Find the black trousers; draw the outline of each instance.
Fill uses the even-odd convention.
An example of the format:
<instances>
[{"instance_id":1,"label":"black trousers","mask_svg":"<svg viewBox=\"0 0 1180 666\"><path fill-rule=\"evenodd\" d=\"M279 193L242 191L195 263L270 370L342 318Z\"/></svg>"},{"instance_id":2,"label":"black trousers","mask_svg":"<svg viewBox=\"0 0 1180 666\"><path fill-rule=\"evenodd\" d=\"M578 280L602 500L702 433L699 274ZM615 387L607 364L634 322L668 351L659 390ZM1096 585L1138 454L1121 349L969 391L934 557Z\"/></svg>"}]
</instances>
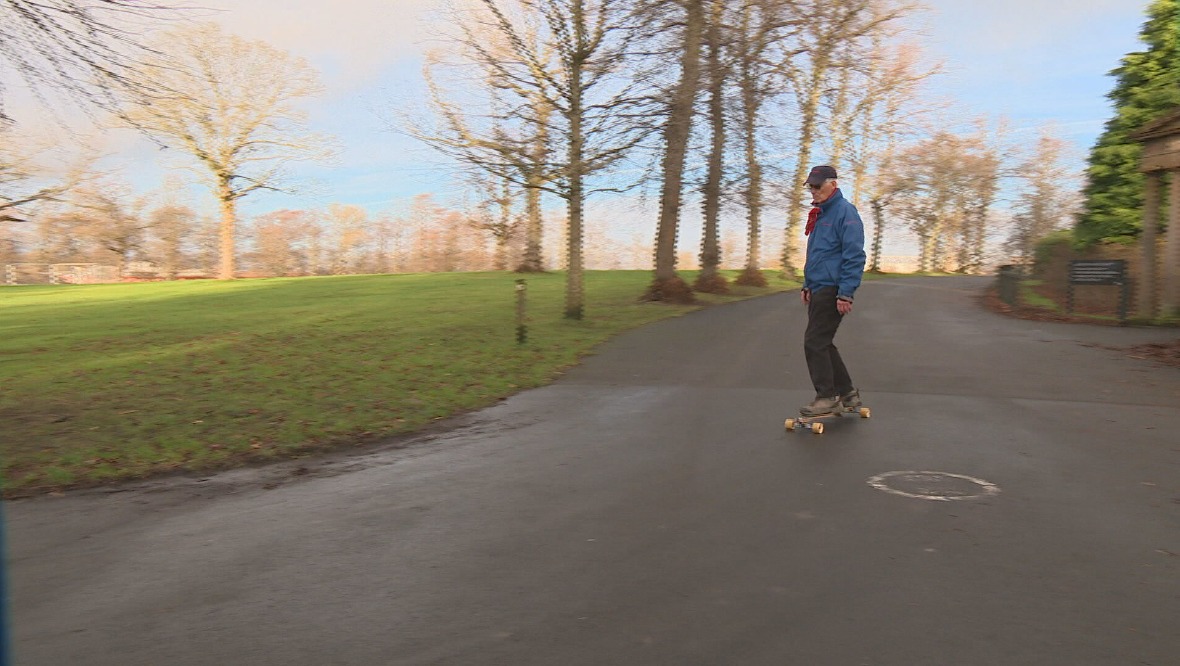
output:
<instances>
[{"instance_id":1,"label":"black trousers","mask_svg":"<svg viewBox=\"0 0 1180 666\"><path fill-rule=\"evenodd\" d=\"M843 317L836 308L838 289L834 287L825 287L811 292L808 310L808 323L804 338L804 351L811 379L818 397L828 397L846 394L853 389L852 381L833 340Z\"/></svg>"}]
</instances>

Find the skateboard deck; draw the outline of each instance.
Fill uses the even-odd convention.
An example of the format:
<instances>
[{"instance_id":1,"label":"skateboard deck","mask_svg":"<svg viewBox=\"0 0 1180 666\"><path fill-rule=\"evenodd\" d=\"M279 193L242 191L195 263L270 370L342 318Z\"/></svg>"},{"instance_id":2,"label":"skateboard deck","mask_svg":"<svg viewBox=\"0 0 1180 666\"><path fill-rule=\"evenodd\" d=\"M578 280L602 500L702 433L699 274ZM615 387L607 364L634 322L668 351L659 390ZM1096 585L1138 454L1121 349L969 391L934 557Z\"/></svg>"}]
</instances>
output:
<instances>
[{"instance_id":1,"label":"skateboard deck","mask_svg":"<svg viewBox=\"0 0 1180 666\"><path fill-rule=\"evenodd\" d=\"M793 431L799 428L804 428L809 429L815 434L822 434L824 430L824 420L841 417L845 414L852 413L858 414L862 418L870 418L872 412L868 407L860 406L861 407L843 408L835 412L827 414L815 416L802 416L786 419L785 424L786 431Z\"/></svg>"}]
</instances>

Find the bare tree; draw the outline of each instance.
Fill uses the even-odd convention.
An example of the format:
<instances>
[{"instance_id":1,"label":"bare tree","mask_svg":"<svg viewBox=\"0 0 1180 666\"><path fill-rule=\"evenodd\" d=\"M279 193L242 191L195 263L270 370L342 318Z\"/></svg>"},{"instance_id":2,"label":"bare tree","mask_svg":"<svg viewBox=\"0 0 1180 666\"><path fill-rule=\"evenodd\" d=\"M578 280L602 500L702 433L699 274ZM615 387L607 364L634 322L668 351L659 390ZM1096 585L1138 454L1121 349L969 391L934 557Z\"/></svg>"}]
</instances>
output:
<instances>
[{"instance_id":1,"label":"bare tree","mask_svg":"<svg viewBox=\"0 0 1180 666\"><path fill-rule=\"evenodd\" d=\"M830 162L842 173L851 172L849 195L855 204L864 192L868 172L895 147L898 138L927 129L920 123L934 110L921 99L923 85L942 71L941 63L923 64L921 48L915 43L887 44L883 35L872 35L870 48L859 54L848 53L851 64L840 68L840 86L830 92Z\"/></svg>"},{"instance_id":2,"label":"bare tree","mask_svg":"<svg viewBox=\"0 0 1180 666\"><path fill-rule=\"evenodd\" d=\"M331 204L328 208L324 218L330 230L333 245L331 255L331 271L333 275L355 274L360 257L360 252L367 239L368 212L360 206L348 204Z\"/></svg>"},{"instance_id":3,"label":"bare tree","mask_svg":"<svg viewBox=\"0 0 1180 666\"><path fill-rule=\"evenodd\" d=\"M982 134L958 135L943 130L901 152L897 161L897 170L905 175L904 182L899 182L894 191L902 197L894 206L918 238L920 246L919 271L950 270L952 255L956 262L954 269L961 272L974 272L981 261L991 205L994 201L1001 160Z\"/></svg>"},{"instance_id":4,"label":"bare tree","mask_svg":"<svg viewBox=\"0 0 1180 666\"><path fill-rule=\"evenodd\" d=\"M117 271L120 276L125 274L127 264L146 242L146 233L152 224L144 214L146 203L145 198L131 196L129 187L116 183L94 183L71 192L69 211L57 217L57 222L72 225L71 233L83 241L114 255Z\"/></svg>"},{"instance_id":5,"label":"bare tree","mask_svg":"<svg viewBox=\"0 0 1180 666\"><path fill-rule=\"evenodd\" d=\"M747 215L747 245L745 269L737 279L736 284L764 287L767 283L761 269L762 239L762 216L766 205L764 173L766 169L761 147L765 139L764 108L777 96L783 93L787 81L772 63L776 58L785 60L790 58L782 54L796 47L798 23L801 19L794 3L784 0L743 0L739 3L737 27L732 40L738 90L736 132L741 143L742 162L744 169L742 195Z\"/></svg>"},{"instance_id":6,"label":"bare tree","mask_svg":"<svg viewBox=\"0 0 1180 666\"><path fill-rule=\"evenodd\" d=\"M68 189L64 183L36 184L33 176L24 170L22 164L11 162L0 155L0 223L26 221L27 215L21 210L37 202L55 200Z\"/></svg>"},{"instance_id":7,"label":"bare tree","mask_svg":"<svg viewBox=\"0 0 1180 666\"><path fill-rule=\"evenodd\" d=\"M308 228L305 221L308 216L306 211L290 210L283 209L258 216L252 220L251 229L253 237L253 252L246 257L253 269L272 276L285 276L306 274L310 272L306 255L300 252L299 246L301 241L306 241Z\"/></svg>"},{"instance_id":8,"label":"bare tree","mask_svg":"<svg viewBox=\"0 0 1180 666\"><path fill-rule=\"evenodd\" d=\"M708 97L708 122L710 141L707 170L702 192L703 229L699 259L701 270L693 284L693 290L705 293L725 293L729 291L727 281L719 272L722 256L722 250L719 238L719 221L721 206L726 142L725 81L731 70L727 67L725 31L727 2L723 0L710 0L707 7L704 41L706 50L705 63Z\"/></svg>"},{"instance_id":9,"label":"bare tree","mask_svg":"<svg viewBox=\"0 0 1180 666\"><path fill-rule=\"evenodd\" d=\"M1025 160L1016 167L1015 174L1022 182L1011 231L1006 246L1022 262L1032 264L1037 243L1056 230L1070 227L1082 201L1076 183L1078 177L1062 164L1067 150L1066 142L1053 135L1051 128L1041 128L1037 141Z\"/></svg>"},{"instance_id":10,"label":"bare tree","mask_svg":"<svg viewBox=\"0 0 1180 666\"><path fill-rule=\"evenodd\" d=\"M197 215L192 209L186 206L170 203L155 209L150 213L148 220L150 237L148 254L155 259L168 279L175 279L184 255L184 243L195 230Z\"/></svg>"},{"instance_id":11,"label":"bare tree","mask_svg":"<svg viewBox=\"0 0 1180 666\"><path fill-rule=\"evenodd\" d=\"M89 218L79 214L75 208L63 208L59 210L45 211L36 218L36 231L32 255L37 261L45 263L90 262L98 259L95 245L82 228L88 223Z\"/></svg>"},{"instance_id":12,"label":"bare tree","mask_svg":"<svg viewBox=\"0 0 1180 666\"><path fill-rule=\"evenodd\" d=\"M465 31L464 46L497 92L502 111L484 126L491 131L474 132L473 116L453 114L447 117L460 159L475 160L482 169L491 166L529 191L549 190L567 203L565 317L580 320L584 313L583 258L582 254L585 196L596 190L586 180L622 159L644 136L637 121L639 99L619 72L627 52L623 29L629 16L624 0L480 0L481 11L474 11L461 22ZM528 203L530 230L540 231L538 197ZM504 129L510 121L522 130L512 135ZM599 188L617 191L620 186L613 184Z\"/></svg>"},{"instance_id":13,"label":"bare tree","mask_svg":"<svg viewBox=\"0 0 1180 666\"><path fill-rule=\"evenodd\" d=\"M999 187L1001 156L993 146L982 142L976 153L965 156L966 184L962 204L965 209L959 241L957 257L957 273L978 274L983 268L991 212Z\"/></svg>"},{"instance_id":14,"label":"bare tree","mask_svg":"<svg viewBox=\"0 0 1180 666\"><path fill-rule=\"evenodd\" d=\"M493 269L499 271L508 270L510 242L524 224L515 213L514 208L517 193L510 180L500 178L486 179L475 185L477 190L482 190L484 196L482 201L477 204L472 220L473 225L490 235L495 246ZM541 239L538 231L535 250L539 252ZM536 210L536 215L540 217L540 210ZM521 269L521 272L535 272ZM529 243L532 244L531 233Z\"/></svg>"},{"instance_id":15,"label":"bare tree","mask_svg":"<svg viewBox=\"0 0 1180 666\"><path fill-rule=\"evenodd\" d=\"M694 292L721 294L729 291L728 282L720 272L722 255L719 224L721 215L722 184L725 179L726 135L726 80L731 72L726 55L726 41L727 0L709 0L704 31L704 43L707 49L704 65L708 88L709 153L707 170L701 194L701 210L703 221L701 233L701 272L693 283Z\"/></svg>"},{"instance_id":16,"label":"bare tree","mask_svg":"<svg viewBox=\"0 0 1180 666\"><path fill-rule=\"evenodd\" d=\"M407 123L415 136L470 168L475 179L488 177L523 188L526 201L525 251L517 272L543 272L542 249L542 192L559 176L558 169L551 163L550 128L554 109L542 89L522 85L505 75L501 65L506 58L510 58L514 48L502 30L489 29L486 24L457 14L463 34L457 41L463 63L475 65L488 98L487 112L473 112L480 106L451 101L436 78L446 63L438 51L428 54L424 70L430 93L430 103L441 125L429 129L415 122ZM545 51L536 31L526 28L520 35L542 55Z\"/></svg>"},{"instance_id":17,"label":"bare tree","mask_svg":"<svg viewBox=\"0 0 1180 666\"><path fill-rule=\"evenodd\" d=\"M163 83L173 93L166 97L129 105L126 114L130 121L167 144L195 158L209 179L220 208L220 253L218 278L233 279L237 201L258 189L280 190L286 165L294 161L324 159L331 153L328 139L305 130L304 115L295 104L321 91L316 74L305 61L266 44L226 34L213 24L203 24L171 33L160 42L159 50L167 50L171 58L154 60L144 64L142 75Z\"/></svg>"},{"instance_id":18,"label":"bare tree","mask_svg":"<svg viewBox=\"0 0 1180 666\"><path fill-rule=\"evenodd\" d=\"M96 107L120 115L127 99L143 100L159 95L163 89L151 79L140 76L137 70L142 59L155 54L139 43L146 25L173 15L175 8L167 4L124 0L0 0L0 56L48 108L52 107L46 96L47 92L61 93L79 103L82 108ZM4 111L5 91L0 79L0 121L10 120Z\"/></svg>"},{"instance_id":19,"label":"bare tree","mask_svg":"<svg viewBox=\"0 0 1180 666\"><path fill-rule=\"evenodd\" d=\"M671 3L681 15L683 29L679 62L680 76L669 101L667 115L663 128L664 155L662 160L660 210L655 243L655 276L645 295L648 300L675 302L693 302L691 288L676 273L676 243L679 223L685 162L694 115L694 107L700 85L701 57L702 40L706 18L703 4L700 0L678 0Z\"/></svg>"},{"instance_id":20,"label":"bare tree","mask_svg":"<svg viewBox=\"0 0 1180 666\"><path fill-rule=\"evenodd\" d=\"M922 100L922 87L941 70L941 65L922 66L920 49L914 44L885 45L880 38L874 38L874 52L861 73L864 81L858 95L842 93L841 98L847 105L832 109L837 128L833 136L833 161L851 168L853 201L859 205L859 199L866 199L872 212L873 234L869 254L868 271L879 271L885 231L888 226L888 210L899 189L904 187L901 175L894 173L897 146L907 137L915 137L927 130L922 122L935 108ZM842 143L844 136L856 139ZM842 160L845 145L848 160Z\"/></svg>"},{"instance_id":21,"label":"bare tree","mask_svg":"<svg viewBox=\"0 0 1180 666\"><path fill-rule=\"evenodd\" d=\"M214 269L219 259L220 249L220 224L216 218L208 215L200 215L197 220L193 231L188 240L188 246L190 254L191 267L200 271L203 276L210 276L214 274Z\"/></svg>"},{"instance_id":22,"label":"bare tree","mask_svg":"<svg viewBox=\"0 0 1180 666\"><path fill-rule=\"evenodd\" d=\"M784 49L780 63L780 71L788 79L799 121L796 161L794 171L787 184L788 202L787 221L781 258L784 271L792 275L796 269L795 258L798 252L798 230L801 213L808 208L806 195L800 187L812 162L812 151L821 132L821 103L830 87L839 88L851 79L840 70L854 65L872 46L873 36L892 34L899 19L915 12L918 6L906 0L857 0L835 3L824 0L799 0L792 4L799 13L801 30L795 47Z\"/></svg>"},{"instance_id":23,"label":"bare tree","mask_svg":"<svg viewBox=\"0 0 1180 666\"><path fill-rule=\"evenodd\" d=\"M21 261L28 249L28 240L29 236L27 229L20 229L10 226L2 226L0 230L0 264L17 263Z\"/></svg>"},{"instance_id":24,"label":"bare tree","mask_svg":"<svg viewBox=\"0 0 1180 666\"><path fill-rule=\"evenodd\" d=\"M87 156L63 174L53 174L46 164L50 159L49 150L31 145L18 145L18 141L29 142L27 138L19 137L12 128L0 126L0 223L25 221L28 217L28 210L39 203L60 201L66 192L95 176L90 168L92 160Z\"/></svg>"}]
</instances>

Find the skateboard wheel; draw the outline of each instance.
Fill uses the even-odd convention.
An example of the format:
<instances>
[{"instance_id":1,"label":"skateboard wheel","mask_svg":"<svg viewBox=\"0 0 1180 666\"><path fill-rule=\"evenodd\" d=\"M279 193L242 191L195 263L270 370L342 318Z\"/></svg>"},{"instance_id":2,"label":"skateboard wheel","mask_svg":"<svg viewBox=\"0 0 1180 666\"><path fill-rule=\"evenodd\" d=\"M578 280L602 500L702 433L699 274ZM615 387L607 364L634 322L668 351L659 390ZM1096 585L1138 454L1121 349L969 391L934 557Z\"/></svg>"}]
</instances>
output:
<instances>
[{"instance_id":1,"label":"skateboard wheel","mask_svg":"<svg viewBox=\"0 0 1180 666\"><path fill-rule=\"evenodd\" d=\"M811 427L814 434L822 434L824 430L824 424L816 422L818 423L813 423Z\"/></svg>"},{"instance_id":2,"label":"skateboard wheel","mask_svg":"<svg viewBox=\"0 0 1180 666\"><path fill-rule=\"evenodd\" d=\"M791 418L787 418L785 422L785 426L786 430L791 431L795 430L795 419Z\"/></svg>"},{"instance_id":3,"label":"skateboard wheel","mask_svg":"<svg viewBox=\"0 0 1180 666\"><path fill-rule=\"evenodd\" d=\"M859 410L859 415L863 418L870 418L871 412L869 408L865 407L861 407Z\"/></svg>"}]
</instances>

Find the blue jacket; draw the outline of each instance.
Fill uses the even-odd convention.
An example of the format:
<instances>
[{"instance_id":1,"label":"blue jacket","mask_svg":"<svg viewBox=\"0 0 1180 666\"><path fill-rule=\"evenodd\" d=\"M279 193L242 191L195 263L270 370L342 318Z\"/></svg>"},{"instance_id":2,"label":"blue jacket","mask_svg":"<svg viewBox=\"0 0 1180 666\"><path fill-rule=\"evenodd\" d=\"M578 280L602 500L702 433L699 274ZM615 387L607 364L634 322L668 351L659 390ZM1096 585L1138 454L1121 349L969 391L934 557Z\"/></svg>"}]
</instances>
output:
<instances>
[{"instance_id":1,"label":"blue jacket","mask_svg":"<svg viewBox=\"0 0 1180 666\"><path fill-rule=\"evenodd\" d=\"M818 205L821 210L812 233L808 236L806 258L804 270L804 288L813 291L824 287L838 286L838 295L851 299L861 282L866 259L864 248L864 230L862 221L855 206L837 189L828 200Z\"/></svg>"}]
</instances>

